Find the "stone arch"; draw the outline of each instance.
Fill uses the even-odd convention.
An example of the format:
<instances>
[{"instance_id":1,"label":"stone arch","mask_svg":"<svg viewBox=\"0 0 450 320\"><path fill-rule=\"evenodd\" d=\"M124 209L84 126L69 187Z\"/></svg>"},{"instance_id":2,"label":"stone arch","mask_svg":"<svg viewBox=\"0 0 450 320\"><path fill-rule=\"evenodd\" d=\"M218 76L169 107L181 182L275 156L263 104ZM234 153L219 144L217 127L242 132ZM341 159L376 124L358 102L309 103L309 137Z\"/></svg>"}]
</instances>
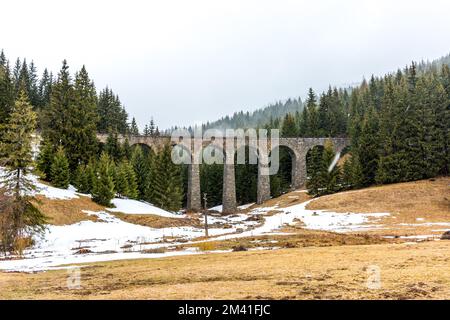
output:
<instances>
[{"instance_id":1,"label":"stone arch","mask_svg":"<svg viewBox=\"0 0 450 320\"><path fill-rule=\"evenodd\" d=\"M234 150L235 173L236 185L242 188L247 191L246 195L248 196L243 198L245 199L239 197L239 192L236 192L236 199L239 204L246 204L256 202L258 202L258 196L260 188L258 183L259 179L258 170L258 166L259 162L258 157L258 150L254 146L248 145L241 145ZM242 170L238 169L246 169L243 171L247 174L245 178L238 173Z\"/></svg>"},{"instance_id":2,"label":"stone arch","mask_svg":"<svg viewBox=\"0 0 450 320\"><path fill-rule=\"evenodd\" d=\"M143 153L148 154L155 151L150 145L143 143L135 143L129 146L132 148L140 147Z\"/></svg>"},{"instance_id":3,"label":"stone arch","mask_svg":"<svg viewBox=\"0 0 450 320\"><path fill-rule=\"evenodd\" d=\"M298 156L294 148L290 147L292 146L281 144L283 145L277 145L272 148L270 152L270 157L271 165L274 166L277 159L278 165L277 175L285 181L286 179L289 184L288 190L293 189L295 180L296 179L297 171ZM270 190L272 197L274 194L274 190ZM274 178L275 174L270 176L272 180ZM287 191L286 189L282 191Z\"/></svg>"}]
</instances>

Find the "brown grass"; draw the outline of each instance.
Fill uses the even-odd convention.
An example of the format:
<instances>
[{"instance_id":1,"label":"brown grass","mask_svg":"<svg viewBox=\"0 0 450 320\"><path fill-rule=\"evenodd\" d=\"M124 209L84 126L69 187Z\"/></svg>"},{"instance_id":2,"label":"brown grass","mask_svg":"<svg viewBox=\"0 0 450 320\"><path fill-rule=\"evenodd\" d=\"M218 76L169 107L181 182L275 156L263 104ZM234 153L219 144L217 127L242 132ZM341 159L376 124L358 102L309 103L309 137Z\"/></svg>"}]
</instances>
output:
<instances>
[{"instance_id":1,"label":"brown grass","mask_svg":"<svg viewBox=\"0 0 450 320\"><path fill-rule=\"evenodd\" d=\"M271 207L278 206L279 208L283 208L291 206L302 203L311 199L312 197L305 192L301 190L297 190L284 194L279 197L270 199L266 201L260 205L254 205L243 211L248 212L256 208L265 207Z\"/></svg>"},{"instance_id":2,"label":"brown grass","mask_svg":"<svg viewBox=\"0 0 450 320\"><path fill-rule=\"evenodd\" d=\"M97 211L103 211L105 208L93 202L89 197L81 196L75 199L59 200L49 199L38 194L36 205L48 218L50 224L55 225L64 225L73 224L85 220L97 221L97 216L90 216L82 210Z\"/></svg>"},{"instance_id":3,"label":"brown grass","mask_svg":"<svg viewBox=\"0 0 450 320\"><path fill-rule=\"evenodd\" d=\"M214 241L214 240L180 246L180 248L189 247L198 247L201 251L222 250L229 250L239 246L243 246L248 249L264 247L265 248L283 248L320 247L347 245L362 245L392 242L391 240L384 239L376 235L360 234L341 234L323 231L302 229L302 228L291 227L283 230L290 233L277 235L266 235L250 237L230 239L221 241Z\"/></svg>"},{"instance_id":4,"label":"brown grass","mask_svg":"<svg viewBox=\"0 0 450 320\"><path fill-rule=\"evenodd\" d=\"M161 228L176 227L189 226L200 227L200 220L193 218L172 218L149 214L142 215L140 214L132 214L114 213L110 213L118 218L126 222L154 228Z\"/></svg>"},{"instance_id":5,"label":"brown grass","mask_svg":"<svg viewBox=\"0 0 450 320\"><path fill-rule=\"evenodd\" d=\"M315 210L324 210L344 213L348 212L359 213L369 213L386 212L392 214L381 219L379 223L384 225L388 228L387 230L371 231L371 233L377 233L399 235L438 234L444 232L432 230L445 228L449 229L449 227L437 226L425 226L424 223L429 223L450 222L450 177L443 177L435 179L389 185L378 186L360 190L345 192L322 197L308 204L306 209ZM415 226L403 226L400 224L420 224Z\"/></svg>"},{"instance_id":6,"label":"brown grass","mask_svg":"<svg viewBox=\"0 0 450 320\"><path fill-rule=\"evenodd\" d=\"M432 242L413 244L388 244L353 246L313 247L265 251L252 251L165 258L108 262L92 264L81 269L81 289L71 289L67 287L69 273L64 270L51 271L35 274L0 273L0 298L7 299L196 299L448 299L450 295L450 282L449 263L450 241ZM381 279L381 289L371 289L367 288L368 271L372 265L379 266Z\"/></svg>"}]
</instances>

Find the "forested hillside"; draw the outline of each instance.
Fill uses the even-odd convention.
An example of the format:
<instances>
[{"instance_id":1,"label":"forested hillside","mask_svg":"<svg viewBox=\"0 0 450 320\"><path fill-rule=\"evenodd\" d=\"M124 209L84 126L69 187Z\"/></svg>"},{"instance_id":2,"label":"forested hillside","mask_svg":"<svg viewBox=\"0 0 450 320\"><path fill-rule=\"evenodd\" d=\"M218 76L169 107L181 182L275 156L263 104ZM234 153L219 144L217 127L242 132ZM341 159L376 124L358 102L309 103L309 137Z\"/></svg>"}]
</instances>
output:
<instances>
[{"instance_id":1,"label":"forested hillside","mask_svg":"<svg viewBox=\"0 0 450 320\"><path fill-rule=\"evenodd\" d=\"M141 134L134 118L128 123L128 115L119 98L110 88L105 88L98 93L85 67L72 74L65 59L56 77L45 69L41 78L37 76L34 63L28 65L26 60L21 61L17 59L13 69L2 50L0 56L0 166L4 166L7 170L16 170L16 164L27 159L18 169L28 174L30 167L42 179L59 188L67 188L71 183L79 192L89 193L96 202L108 207L115 196L146 200L162 208L175 211L181 209L183 198L182 168L174 165L170 160L171 150L168 145L161 150L151 150L143 149L139 146L130 146L127 141L121 145L118 138L118 134ZM31 145L24 145L23 150L17 146L23 141L30 141L30 134L40 131L42 139L36 162L31 160ZM152 117L142 134L154 136L159 135L159 130ZM97 133L106 133L109 137L104 145L97 140ZM17 125L18 117L22 121ZM18 152L11 152L15 148Z\"/></svg>"},{"instance_id":2,"label":"forested hillside","mask_svg":"<svg viewBox=\"0 0 450 320\"><path fill-rule=\"evenodd\" d=\"M263 127L268 129L279 128L283 137L349 137L352 142L343 161L330 169L330 165L335 156L331 145L313 149L308 156L308 188L311 194L318 195L377 184L416 180L449 173L449 127L450 73L449 69L450 55L435 61L416 63L382 77L372 77L353 88L331 88L318 95L311 88L304 103L299 99L290 99L251 113L239 112L214 122L204 124L204 128L230 128ZM0 126L6 128L15 102L23 90L37 117L37 127L44 137L37 163L37 169L42 178L62 188L71 183L83 192L91 193L97 202L105 204L115 195L146 200L167 209L178 210L185 200L187 175L185 168L171 165L169 147L157 154L153 151L130 146L126 140L124 144L118 143L118 135L124 133L141 134L134 118L128 123L128 116L119 98L109 87L98 93L85 67L71 75L66 61L56 77L46 70L38 78L34 64L18 60L12 68L2 51L0 58ZM201 193L207 193L209 206L220 204L222 197L222 165L201 165ZM236 165L237 199L240 204L256 201L256 186L257 166L248 164ZM292 159L287 149L280 149L280 172L271 178L271 192L274 197L290 189ZM152 117L142 133L151 136L159 135L159 130ZM103 145L96 140L96 132L109 133L107 144Z\"/></svg>"},{"instance_id":3,"label":"forested hillside","mask_svg":"<svg viewBox=\"0 0 450 320\"><path fill-rule=\"evenodd\" d=\"M432 62L413 63L402 70L380 77L374 76L351 89L331 88L318 95L310 88L304 109L298 109L278 118L274 117L262 126L268 129L280 129L282 137L336 137L343 136L351 138L351 146L345 152L344 160L337 166L329 168L335 157L332 144L315 148L308 153L308 190L313 195L321 195L351 189L355 189L377 184L411 181L449 174L450 158L449 150L450 132L450 54L442 58ZM240 165L236 167L237 197L242 202L256 200L256 166ZM271 178L271 194L276 196L288 190L290 185L291 158L287 149L280 149L280 172ZM202 188L210 194L216 194L221 182L221 167L203 166ZM219 204L221 199L214 199Z\"/></svg>"}]
</instances>

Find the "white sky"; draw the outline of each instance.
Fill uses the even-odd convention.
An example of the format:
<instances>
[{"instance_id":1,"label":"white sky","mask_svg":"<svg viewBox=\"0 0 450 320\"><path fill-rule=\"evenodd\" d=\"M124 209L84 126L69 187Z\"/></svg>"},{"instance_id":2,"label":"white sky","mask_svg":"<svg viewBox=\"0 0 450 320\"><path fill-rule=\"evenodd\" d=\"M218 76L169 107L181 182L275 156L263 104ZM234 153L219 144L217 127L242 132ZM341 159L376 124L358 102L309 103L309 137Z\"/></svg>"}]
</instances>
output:
<instances>
[{"instance_id":1,"label":"white sky","mask_svg":"<svg viewBox=\"0 0 450 320\"><path fill-rule=\"evenodd\" d=\"M40 74L45 66L57 73L63 59L67 59L72 73L85 64L99 91L108 84L119 95L131 117L135 116L141 127L153 116L161 128L205 122L242 109L253 110L278 100L305 95L310 86L319 92L329 85L343 85L356 82L373 74L380 75L404 66L412 60L434 59L450 52L450 1L446 0L376 0L312 0L306 1L272 0L227 0L93 1L53 1L47 0L33 1L16 0L3 2L0 6L0 46L12 61L17 57L34 59Z\"/></svg>"}]
</instances>

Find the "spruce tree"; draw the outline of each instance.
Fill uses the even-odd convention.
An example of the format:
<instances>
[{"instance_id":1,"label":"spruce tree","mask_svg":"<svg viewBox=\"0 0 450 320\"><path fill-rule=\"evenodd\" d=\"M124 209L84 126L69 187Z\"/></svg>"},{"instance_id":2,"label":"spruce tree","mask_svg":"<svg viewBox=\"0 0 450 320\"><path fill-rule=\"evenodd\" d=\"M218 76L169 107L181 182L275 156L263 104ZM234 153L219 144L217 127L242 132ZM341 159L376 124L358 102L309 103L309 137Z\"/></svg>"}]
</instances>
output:
<instances>
[{"instance_id":1,"label":"spruce tree","mask_svg":"<svg viewBox=\"0 0 450 320\"><path fill-rule=\"evenodd\" d=\"M127 197L129 193L129 187L127 169L127 164L123 162L121 162L116 168L115 177L114 181L116 192L119 197Z\"/></svg>"},{"instance_id":2,"label":"spruce tree","mask_svg":"<svg viewBox=\"0 0 450 320\"><path fill-rule=\"evenodd\" d=\"M87 165L81 164L77 167L77 168L75 172L74 186L77 190L77 192L85 194L89 194L91 191L91 184L89 174L87 169Z\"/></svg>"},{"instance_id":3,"label":"spruce tree","mask_svg":"<svg viewBox=\"0 0 450 320\"><path fill-rule=\"evenodd\" d=\"M133 199L138 199L139 194L138 189L138 187L137 178L132 165L128 162L125 162L124 168L126 175L128 183L128 191L126 195L128 198Z\"/></svg>"},{"instance_id":4,"label":"spruce tree","mask_svg":"<svg viewBox=\"0 0 450 320\"><path fill-rule=\"evenodd\" d=\"M69 185L70 180L69 163L65 153L64 149L60 146L54 156L51 166L50 175L51 181L54 186L58 188L67 189Z\"/></svg>"},{"instance_id":5,"label":"spruce tree","mask_svg":"<svg viewBox=\"0 0 450 320\"><path fill-rule=\"evenodd\" d=\"M133 117L130 129L130 133L133 135L139 135L139 131L135 118Z\"/></svg>"},{"instance_id":6,"label":"spruce tree","mask_svg":"<svg viewBox=\"0 0 450 320\"><path fill-rule=\"evenodd\" d=\"M377 113L374 107L369 107L369 109L365 114L362 122L360 136L359 134L357 147L353 150L361 166L364 187L375 183L375 178L378 165L379 155L378 151L379 147L379 126Z\"/></svg>"},{"instance_id":7,"label":"spruce tree","mask_svg":"<svg viewBox=\"0 0 450 320\"><path fill-rule=\"evenodd\" d=\"M96 109L97 107L97 99L95 87L86 70L84 65L76 75L73 90L74 97L70 112L70 128L65 146L71 169L75 170L79 163L87 164L89 160L96 155L98 142L96 136L96 125L98 121Z\"/></svg>"},{"instance_id":8,"label":"spruce tree","mask_svg":"<svg viewBox=\"0 0 450 320\"><path fill-rule=\"evenodd\" d=\"M154 189L153 204L167 210L176 211L181 208L183 196L182 191L182 185L181 168L173 163L171 159L171 150L169 145L165 145L163 149L158 153L155 162L155 170L151 177L151 184Z\"/></svg>"},{"instance_id":9,"label":"spruce tree","mask_svg":"<svg viewBox=\"0 0 450 320\"><path fill-rule=\"evenodd\" d=\"M108 136L106 143L104 147L104 151L108 153L111 158L116 161L121 161L124 155L123 156L123 151L119 142L117 132L115 132L111 131Z\"/></svg>"},{"instance_id":10,"label":"spruce tree","mask_svg":"<svg viewBox=\"0 0 450 320\"><path fill-rule=\"evenodd\" d=\"M298 128L296 125L295 118L290 114L286 114L282 125L281 136L285 138L290 138L297 137L298 135Z\"/></svg>"},{"instance_id":11,"label":"spruce tree","mask_svg":"<svg viewBox=\"0 0 450 320\"><path fill-rule=\"evenodd\" d=\"M36 169L37 169L39 175L43 180L50 181L51 179L51 167L54 155L54 147L48 142L43 141L45 142L42 142L39 149L39 153L37 157Z\"/></svg>"},{"instance_id":12,"label":"spruce tree","mask_svg":"<svg viewBox=\"0 0 450 320\"><path fill-rule=\"evenodd\" d=\"M1 132L4 127L8 121L8 119L14 105L14 97L13 84L10 76L8 67L5 65L0 65L0 138L1 136Z\"/></svg>"},{"instance_id":13,"label":"spruce tree","mask_svg":"<svg viewBox=\"0 0 450 320\"><path fill-rule=\"evenodd\" d=\"M56 152L56 147L60 145L64 147L68 155L72 152L72 149L67 147L73 143L72 139L76 140L77 139L73 134L72 120L73 114L72 115L74 100L73 87L68 68L67 62L64 59L63 65L58 76L57 82L53 85L52 90L49 107L45 109L45 113L43 116L43 128L42 135L45 145L54 147L53 152Z\"/></svg>"},{"instance_id":14,"label":"spruce tree","mask_svg":"<svg viewBox=\"0 0 450 320\"><path fill-rule=\"evenodd\" d=\"M97 110L98 114L98 121L97 128L100 133L107 133L111 131L117 132L121 134L127 134L128 129L127 118L128 120L128 115L122 105L119 98L111 89L107 87L100 92L98 99L98 106Z\"/></svg>"},{"instance_id":15,"label":"spruce tree","mask_svg":"<svg viewBox=\"0 0 450 320\"><path fill-rule=\"evenodd\" d=\"M15 104L11 114L4 134L0 143L0 156L1 154L0 164L5 167L5 173L2 178L2 184L5 191L4 195L8 204L2 211L0 218L1 244L5 252L15 251L21 253L23 249L21 239L36 233L40 233L44 231L46 221L45 217L33 204L34 199L31 195L35 188L32 181L27 177L33 165L32 152L32 135L35 129L37 117L30 104L24 90L21 90Z\"/></svg>"},{"instance_id":16,"label":"spruce tree","mask_svg":"<svg viewBox=\"0 0 450 320\"><path fill-rule=\"evenodd\" d=\"M323 176L321 173L325 170L324 165L323 158L322 153L323 155L323 148L318 147L314 147L308 152L307 157L307 178L306 187L310 195L316 196L319 194L320 190L324 184L322 180Z\"/></svg>"},{"instance_id":17,"label":"spruce tree","mask_svg":"<svg viewBox=\"0 0 450 320\"><path fill-rule=\"evenodd\" d=\"M110 158L107 153L103 152L100 157L97 167L96 176L96 180L92 192L92 197L94 201L101 205L107 206L111 206L111 201L115 195L115 188L113 176L113 164Z\"/></svg>"},{"instance_id":18,"label":"spruce tree","mask_svg":"<svg viewBox=\"0 0 450 320\"><path fill-rule=\"evenodd\" d=\"M322 161L323 163L321 172L323 184L320 189L319 195L330 194L337 192L340 188L339 184L340 170L339 168L335 163L333 167L333 162L336 155L334 151L332 142L328 139L325 144L322 156Z\"/></svg>"},{"instance_id":19,"label":"spruce tree","mask_svg":"<svg viewBox=\"0 0 450 320\"><path fill-rule=\"evenodd\" d=\"M131 160L131 166L132 164L137 179L138 191L138 197L141 199L145 199L150 202L151 198L151 193L148 189L152 187L149 181L150 169L150 163L149 158L145 156L140 146L135 146L132 153Z\"/></svg>"},{"instance_id":20,"label":"spruce tree","mask_svg":"<svg viewBox=\"0 0 450 320\"><path fill-rule=\"evenodd\" d=\"M317 103L317 99L315 94L312 88L310 88L308 93L308 97L306 103L306 112L304 112L304 117L305 136L308 137L314 137L318 135L318 131L319 123L318 125Z\"/></svg>"}]
</instances>

